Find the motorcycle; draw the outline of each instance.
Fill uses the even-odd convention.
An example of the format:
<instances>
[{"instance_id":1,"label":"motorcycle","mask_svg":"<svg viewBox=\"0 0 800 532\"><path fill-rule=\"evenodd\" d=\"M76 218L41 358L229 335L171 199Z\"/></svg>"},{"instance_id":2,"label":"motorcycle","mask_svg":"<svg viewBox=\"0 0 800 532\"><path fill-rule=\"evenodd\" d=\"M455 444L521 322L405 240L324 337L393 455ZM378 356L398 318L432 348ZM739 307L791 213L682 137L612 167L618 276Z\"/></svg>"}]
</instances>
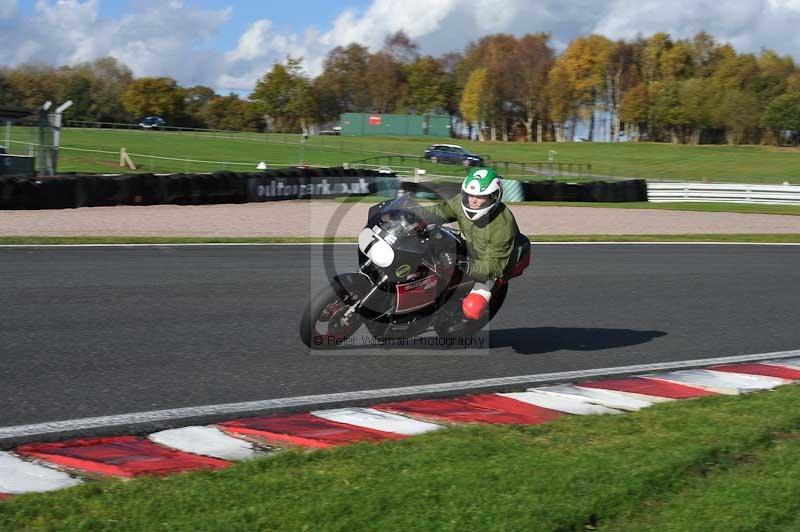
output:
<instances>
[{"instance_id":1,"label":"motorcycle","mask_svg":"<svg viewBox=\"0 0 800 532\"><path fill-rule=\"evenodd\" d=\"M462 322L461 302L472 289L475 281L464 277L451 258L467 258L467 245L458 231L444 225L416 202L410 193L394 199L387 200L370 208L366 225L358 237L359 268L357 272L336 275L307 305L300 323L300 335L304 344L312 349L328 349L347 344L348 339L364 324L372 336L378 340L411 338L433 329L439 337L471 336L484 327L499 311L507 295L509 280L522 274L531 262L531 243L523 234L518 236L513 255L490 300L488 310L481 319L468 322L454 333L452 325Z\"/></svg>"}]
</instances>

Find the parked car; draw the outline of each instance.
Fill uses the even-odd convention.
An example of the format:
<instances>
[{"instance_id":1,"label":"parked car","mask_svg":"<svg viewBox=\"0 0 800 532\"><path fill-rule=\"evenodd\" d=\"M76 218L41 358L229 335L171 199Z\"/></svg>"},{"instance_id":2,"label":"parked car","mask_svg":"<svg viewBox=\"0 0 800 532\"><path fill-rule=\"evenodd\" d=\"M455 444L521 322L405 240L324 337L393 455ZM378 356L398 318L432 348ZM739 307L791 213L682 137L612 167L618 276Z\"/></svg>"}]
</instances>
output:
<instances>
[{"instance_id":1,"label":"parked car","mask_svg":"<svg viewBox=\"0 0 800 532\"><path fill-rule=\"evenodd\" d=\"M483 157L472 153L460 146L447 144L434 144L424 151L423 157L434 163L442 162L443 163L461 164L464 166L483 166L485 162Z\"/></svg>"},{"instance_id":2,"label":"parked car","mask_svg":"<svg viewBox=\"0 0 800 532\"><path fill-rule=\"evenodd\" d=\"M162 127L166 125L166 121L162 118L157 116L149 116L144 118L139 122L139 126L145 129L156 129Z\"/></svg>"}]
</instances>

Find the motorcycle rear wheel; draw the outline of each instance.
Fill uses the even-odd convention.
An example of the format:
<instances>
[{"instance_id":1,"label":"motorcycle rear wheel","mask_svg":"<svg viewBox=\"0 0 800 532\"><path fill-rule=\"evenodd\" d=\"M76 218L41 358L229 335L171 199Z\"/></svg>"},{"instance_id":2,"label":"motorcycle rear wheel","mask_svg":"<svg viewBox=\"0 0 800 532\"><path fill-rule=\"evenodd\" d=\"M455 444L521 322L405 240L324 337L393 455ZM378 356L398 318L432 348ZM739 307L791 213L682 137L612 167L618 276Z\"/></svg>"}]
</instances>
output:
<instances>
[{"instance_id":1,"label":"motorcycle rear wheel","mask_svg":"<svg viewBox=\"0 0 800 532\"><path fill-rule=\"evenodd\" d=\"M348 296L341 295L329 284L319 292L308 304L301 319L299 330L301 339L305 345L311 349L318 350L330 349L343 344L363 324L363 318L357 313L352 314L346 323L341 323L344 313L352 302ZM321 324L327 324L326 330L321 330Z\"/></svg>"}]
</instances>

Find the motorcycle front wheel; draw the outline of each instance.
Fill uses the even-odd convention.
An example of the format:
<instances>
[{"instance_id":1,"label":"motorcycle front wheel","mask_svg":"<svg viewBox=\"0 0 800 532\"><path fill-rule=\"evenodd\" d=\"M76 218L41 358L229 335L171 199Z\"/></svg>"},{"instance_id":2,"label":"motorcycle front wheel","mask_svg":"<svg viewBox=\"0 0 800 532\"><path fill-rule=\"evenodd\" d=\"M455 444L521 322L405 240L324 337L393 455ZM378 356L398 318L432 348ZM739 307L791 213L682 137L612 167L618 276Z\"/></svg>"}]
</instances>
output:
<instances>
[{"instance_id":1,"label":"motorcycle front wheel","mask_svg":"<svg viewBox=\"0 0 800 532\"><path fill-rule=\"evenodd\" d=\"M300 338L307 347L317 350L330 349L344 344L347 339L362 325L363 319L359 314L355 313L348 318L344 316L345 312L352 303L349 296L339 294L332 286L328 285L319 292L310 302L304 312L300 322Z\"/></svg>"}]
</instances>

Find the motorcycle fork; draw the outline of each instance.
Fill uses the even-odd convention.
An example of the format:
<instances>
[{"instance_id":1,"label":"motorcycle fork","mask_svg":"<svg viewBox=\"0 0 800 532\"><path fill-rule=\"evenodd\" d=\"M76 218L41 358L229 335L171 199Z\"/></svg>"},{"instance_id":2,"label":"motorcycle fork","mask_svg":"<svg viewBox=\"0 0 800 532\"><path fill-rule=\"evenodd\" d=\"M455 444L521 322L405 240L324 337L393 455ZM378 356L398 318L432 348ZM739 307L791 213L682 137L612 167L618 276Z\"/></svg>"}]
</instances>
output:
<instances>
[{"instance_id":1,"label":"motorcycle fork","mask_svg":"<svg viewBox=\"0 0 800 532\"><path fill-rule=\"evenodd\" d=\"M343 316L344 319L348 319L363 306L364 303L371 298L374 294L389 278L388 274L384 274L380 281L374 285L370 291L362 298L358 300L355 304L349 307L345 312Z\"/></svg>"}]
</instances>

